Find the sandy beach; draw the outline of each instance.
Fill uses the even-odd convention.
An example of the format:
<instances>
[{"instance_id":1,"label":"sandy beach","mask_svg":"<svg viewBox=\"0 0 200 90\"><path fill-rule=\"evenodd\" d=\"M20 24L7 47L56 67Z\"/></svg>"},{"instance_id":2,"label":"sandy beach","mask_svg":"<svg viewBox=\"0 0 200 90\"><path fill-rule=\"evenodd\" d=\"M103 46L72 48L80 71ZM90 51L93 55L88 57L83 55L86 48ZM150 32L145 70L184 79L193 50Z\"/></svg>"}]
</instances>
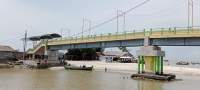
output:
<instances>
[{"instance_id":1,"label":"sandy beach","mask_svg":"<svg viewBox=\"0 0 200 90\"><path fill-rule=\"evenodd\" d=\"M98 61L66 61L69 63L73 65L79 66L83 65L90 66L94 66L94 70L99 71L104 71L105 69L106 67L108 72L113 72L128 73L133 74L131 73L136 73L137 71L137 63L109 63ZM167 73L179 74L190 75L200 75L200 69L196 68L181 67L169 66L164 66L164 72ZM62 67L51 67L53 68L49 68L52 70L65 69Z\"/></svg>"}]
</instances>

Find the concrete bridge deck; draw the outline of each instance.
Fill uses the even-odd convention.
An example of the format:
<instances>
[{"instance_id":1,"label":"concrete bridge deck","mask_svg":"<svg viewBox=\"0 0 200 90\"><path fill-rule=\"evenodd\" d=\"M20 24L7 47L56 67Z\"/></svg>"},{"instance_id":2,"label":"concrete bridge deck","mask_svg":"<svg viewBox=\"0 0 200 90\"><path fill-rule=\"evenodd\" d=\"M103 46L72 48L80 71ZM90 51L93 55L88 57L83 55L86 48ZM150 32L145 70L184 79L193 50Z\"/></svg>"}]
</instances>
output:
<instances>
[{"instance_id":1,"label":"concrete bridge deck","mask_svg":"<svg viewBox=\"0 0 200 90\"><path fill-rule=\"evenodd\" d=\"M72 44L89 43L99 42L112 41L127 40L131 40L144 39L145 37L154 38L176 38L193 37L200 37L200 28L189 29L182 29L172 28L167 29L169 30L165 29L157 31L145 31L145 30L142 32L126 32L119 34L115 33L115 34L110 33L108 34L96 35L84 37L74 38L70 39L66 38L62 38L51 40L48 41L48 45L57 45L68 44Z\"/></svg>"},{"instance_id":2,"label":"concrete bridge deck","mask_svg":"<svg viewBox=\"0 0 200 90\"><path fill-rule=\"evenodd\" d=\"M48 42L43 42L41 41L37 46L30 50L28 51L33 53L35 52L41 47L46 45L49 48L47 49L56 50L66 49L81 48L98 48L117 47L123 46L132 47L139 46L143 46L144 42L144 38L149 37L150 41L150 45L167 46L200 46L200 27L196 27L194 28L172 28L156 30L156 31L152 29L146 30L144 30L140 32L134 32L136 31L120 33L111 34L113 33L105 34L95 35L71 38L60 38L48 40Z\"/></svg>"}]
</instances>

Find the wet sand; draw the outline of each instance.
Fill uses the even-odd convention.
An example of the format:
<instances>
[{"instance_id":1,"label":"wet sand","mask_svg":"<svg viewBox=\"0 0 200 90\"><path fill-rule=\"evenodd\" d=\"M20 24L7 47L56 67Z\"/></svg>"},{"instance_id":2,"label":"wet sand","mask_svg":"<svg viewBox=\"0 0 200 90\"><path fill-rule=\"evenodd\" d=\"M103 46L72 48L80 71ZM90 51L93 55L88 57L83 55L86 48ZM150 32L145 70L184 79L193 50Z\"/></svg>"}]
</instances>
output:
<instances>
[{"instance_id":1,"label":"wet sand","mask_svg":"<svg viewBox=\"0 0 200 90\"><path fill-rule=\"evenodd\" d=\"M67 61L68 63L78 66L84 65L89 66L94 66L94 69L98 71L104 71L106 67L107 71L112 72L113 72L130 73L128 74L136 73L137 71L137 63L109 63L98 61ZM164 66L164 72L167 73L181 74L188 75L200 75L200 69L196 68L183 67L171 66ZM54 68L49 68L53 70L60 69L65 69L62 67L52 67Z\"/></svg>"}]
</instances>

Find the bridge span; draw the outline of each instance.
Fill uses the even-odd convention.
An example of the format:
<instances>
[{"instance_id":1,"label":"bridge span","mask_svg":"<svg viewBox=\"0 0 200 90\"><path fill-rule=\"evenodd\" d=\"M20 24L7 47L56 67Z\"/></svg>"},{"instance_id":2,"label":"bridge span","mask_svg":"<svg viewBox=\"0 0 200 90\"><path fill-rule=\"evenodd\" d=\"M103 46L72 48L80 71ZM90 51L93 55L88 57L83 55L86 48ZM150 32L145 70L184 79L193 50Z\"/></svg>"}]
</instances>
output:
<instances>
[{"instance_id":1,"label":"bridge span","mask_svg":"<svg viewBox=\"0 0 200 90\"><path fill-rule=\"evenodd\" d=\"M141 32L137 32L133 31L132 32L116 33L114 34L110 33L106 35L105 34L88 36L86 37L72 38L70 39L66 38L62 38L50 40L48 40L47 45L48 45L48 49L53 50L61 50L79 48L100 48L119 47L131 47L144 46L144 38L149 38L149 45L154 46L200 46L200 28L187 29L185 28L181 29L175 28L171 28L167 29L163 29L156 31L154 31L151 29L148 31L145 30Z\"/></svg>"},{"instance_id":2,"label":"bridge span","mask_svg":"<svg viewBox=\"0 0 200 90\"><path fill-rule=\"evenodd\" d=\"M161 29L156 31L151 29L149 30L145 30L145 28L142 32L138 32L132 31L133 32L114 33L115 34L111 33L107 34L93 35L80 37L66 38L59 38L47 40L41 40L41 41L37 46L33 48L28 50L28 53L34 53L41 48L44 47L49 50L65 50L69 49L86 48L100 48L119 47L133 47L144 46L144 40L145 38L149 38L149 40L148 45L153 46L200 46L200 28L169 28L167 29Z\"/></svg>"},{"instance_id":3,"label":"bridge span","mask_svg":"<svg viewBox=\"0 0 200 90\"><path fill-rule=\"evenodd\" d=\"M58 50L78 49L85 48L99 48L120 47L134 47L141 46L140 50L137 51L138 59L138 75L146 73L146 72L155 74L156 75L164 75L163 72L163 57L165 56L165 52L158 46L200 46L200 28L167 28L169 29L151 30L153 29L147 30L149 31L145 30L142 32L136 32L134 31L130 32L118 33L112 34L110 33L106 35L105 34L80 37L72 38L62 38L43 40L35 47L33 49L29 49L26 53L31 54L35 57L34 55L38 54L43 55L48 55L48 62L54 63L58 61ZM172 74L172 78L176 78L173 76Z\"/></svg>"}]
</instances>

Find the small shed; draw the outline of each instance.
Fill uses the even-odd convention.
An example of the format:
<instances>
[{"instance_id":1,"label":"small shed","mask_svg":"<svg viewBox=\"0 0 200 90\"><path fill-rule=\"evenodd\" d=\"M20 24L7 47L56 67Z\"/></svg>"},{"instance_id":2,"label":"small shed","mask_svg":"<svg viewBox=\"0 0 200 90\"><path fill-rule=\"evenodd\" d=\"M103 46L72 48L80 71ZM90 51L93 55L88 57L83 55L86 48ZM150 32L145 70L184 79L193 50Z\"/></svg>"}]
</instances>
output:
<instances>
[{"instance_id":1,"label":"small shed","mask_svg":"<svg viewBox=\"0 0 200 90\"><path fill-rule=\"evenodd\" d=\"M112 61L125 62L126 61L131 62L135 59L133 55L131 53L127 52L113 51L105 51L107 52L103 52L102 55L99 56L99 60L107 62L114 62Z\"/></svg>"},{"instance_id":2,"label":"small shed","mask_svg":"<svg viewBox=\"0 0 200 90\"><path fill-rule=\"evenodd\" d=\"M16 49L15 51L12 47L8 46L0 45L0 63L2 63L6 62L10 60L12 60L16 58L15 53L16 53Z\"/></svg>"},{"instance_id":3,"label":"small shed","mask_svg":"<svg viewBox=\"0 0 200 90\"><path fill-rule=\"evenodd\" d=\"M130 63L134 61L134 58L133 58L129 56L122 56L121 58L120 56L119 62L124 63Z\"/></svg>"}]
</instances>

